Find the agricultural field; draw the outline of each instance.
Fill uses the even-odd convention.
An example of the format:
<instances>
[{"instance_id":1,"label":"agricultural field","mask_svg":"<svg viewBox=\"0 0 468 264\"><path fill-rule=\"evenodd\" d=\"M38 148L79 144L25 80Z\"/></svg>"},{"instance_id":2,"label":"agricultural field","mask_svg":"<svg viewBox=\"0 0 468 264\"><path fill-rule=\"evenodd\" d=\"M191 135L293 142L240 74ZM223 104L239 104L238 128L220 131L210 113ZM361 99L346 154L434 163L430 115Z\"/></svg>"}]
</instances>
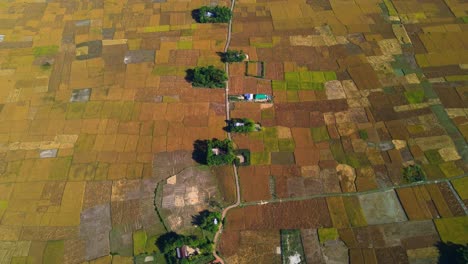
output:
<instances>
[{"instance_id":1,"label":"agricultural field","mask_svg":"<svg viewBox=\"0 0 468 264\"><path fill-rule=\"evenodd\" d=\"M443 257L451 243L468 244L468 178L468 6L463 1L435 0L363 0L349 1L327 0L237 0L234 6L230 44L226 42L229 27L226 23L202 24L195 21L192 11L205 5L231 6L227 0L18 1L0 1L0 263L166 263L163 252L157 245L158 238L170 231L213 239L214 235L194 226L191 217L204 210L219 211L236 202L236 175L231 166L207 167L196 158L197 141L209 139L226 139L226 111L234 118L249 118L261 124L262 131L231 134L235 148L249 151L249 165L237 167L241 205L228 211L217 248L226 263L368 263L432 263ZM191 87L188 74L192 68L210 66L225 69L220 56L227 44L231 50L244 50L249 61L229 64L229 96L250 93L272 95L272 103L233 102L226 106L225 90ZM413 163L422 169L425 182L410 185L402 170Z\"/></svg>"},{"instance_id":2,"label":"agricultural field","mask_svg":"<svg viewBox=\"0 0 468 264\"><path fill-rule=\"evenodd\" d=\"M81 263L87 261L103 263L144 263L145 259L153 259L153 263L164 263L154 241L171 227L171 211L160 204L161 211L155 211L155 190L166 206L179 202L179 196L167 199L177 191L173 188L188 188L181 193L182 202L193 204L192 211L176 212L185 216L208 207L209 198L217 197L219 206L233 202L233 175L200 167L192 159L193 143L197 139L225 138L224 90L195 89L185 80L186 70L199 66L223 67L218 54L224 47L227 29L225 24L197 24L192 17L192 10L213 2L226 7L226 1L170 1L3 1L0 5L0 185L0 263ZM164 184L168 177L175 176L174 184ZM206 185L198 185L193 181L203 179ZM186 168L185 174L176 175Z\"/></svg>"},{"instance_id":3,"label":"agricultural field","mask_svg":"<svg viewBox=\"0 0 468 264\"><path fill-rule=\"evenodd\" d=\"M240 64L230 66L230 94L264 93L273 95L273 104L235 102L230 106L233 118L250 118L262 124L263 131L246 134L236 134L232 137L239 148L251 150L251 166L239 168L242 207L229 211L225 229L236 234L249 231L261 232L274 229L283 237L284 230L300 230L306 263L423 263L437 261L446 242L465 244L468 231L466 220L467 209L466 174L468 170L467 125L468 26L467 7L459 1L333 1L285 1L238 1L234 10L232 42L229 48L246 51L251 62L246 69ZM402 169L413 164L420 166L429 184L409 186ZM244 253L227 246L219 248L237 263L243 263ZM261 61L265 72L264 78L257 78L250 66ZM233 236L230 232L221 244Z\"/></svg>"}]
</instances>

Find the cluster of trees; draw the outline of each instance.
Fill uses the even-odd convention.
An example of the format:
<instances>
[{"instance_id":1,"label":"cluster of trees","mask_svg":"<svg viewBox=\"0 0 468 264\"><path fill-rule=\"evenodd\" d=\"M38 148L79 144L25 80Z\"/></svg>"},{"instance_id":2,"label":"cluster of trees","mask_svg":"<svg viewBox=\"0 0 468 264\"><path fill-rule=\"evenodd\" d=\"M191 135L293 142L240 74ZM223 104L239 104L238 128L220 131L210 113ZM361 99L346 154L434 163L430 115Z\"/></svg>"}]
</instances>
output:
<instances>
[{"instance_id":1,"label":"cluster of trees","mask_svg":"<svg viewBox=\"0 0 468 264\"><path fill-rule=\"evenodd\" d=\"M450 242L443 242L441 241L436 244L436 248L437 247L439 252L439 256L438 263L445 264L464 264L468 263L468 244L458 244L448 241Z\"/></svg>"},{"instance_id":2,"label":"cluster of trees","mask_svg":"<svg viewBox=\"0 0 468 264\"><path fill-rule=\"evenodd\" d=\"M232 141L228 139L222 140L215 139L207 141L207 157L206 159L207 165L214 166L221 165L232 164L235 159L235 155ZM219 154L214 153L213 149L219 149Z\"/></svg>"},{"instance_id":3,"label":"cluster of trees","mask_svg":"<svg viewBox=\"0 0 468 264\"><path fill-rule=\"evenodd\" d=\"M225 88L225 82L228 78L224 71L214 67L210 65L211 66L205 67L197 67L192 70L188 71L188 79L192 82L192 86L195 87L219 88Z\"/></svg>"},{"instance_id":4,"label":"cluster of trees","mask_svg":"<svg viewBox=\"0 0 468 264\"><path fill-rule=\"evenodd\" d=\"M246 133L253 132L257 130L257 126L253 119L245 118L234 118L229 121L228 125L228 129L230 132L241 133Z\"/></svg>"},{"instance_id":5,"label":"cluster of trees","mask_svg":"<svg viewBox=\"0 0 468 264\"><path fill-rule=\"evenodd\" d=\"M223 52L221 57L223 62L227 63L240 62L244 61L246 59L246 55L241 49L240 51L234 50L228 50L228 51L224 53Z\"/></svg>"},{"instance_id":6,"label":"cluster of trees","mask_svg":"<svg viewBox=\"0 0 468 264\"><path fill-rule=\"evenodd\" d=\"M195 18L197 22L202 23L228 23L232 16L232 14L231 10L227 7L216 6L212 7L206 6L204 6L199 9L195 11Z\"/></svg>"},{"instance_id":7,"label":"cluster of trees","mask_svg":"<svg viewBox=\"0 0 468 264\"><path fill-rule=\"evenodd\" d=\"M410 183L418 182L420 181L424 181L426 178L425 174L421 167L417 164L413 164L415 165L410 165L404 168L403 171L403 176L406 181Z\"/></svg>"},{"instance_id":8,"label":"cluster of trees","mask_svg":"<svg viewBox=\"0 0 468 264\"><path fill-rule=\"evenodd\" d=\"M168 232L161 236L157 239L156 244L160 250L162 254L164 254L166 258L167 263L189 263L189 261L199 257L210 255L212 254L213 246L213 242L204 237L201 238L196 236L187 236L175 233L176 232ZM200 250L200 254L192 257L188 259L177 259L176 249L181 247L185 245L193 248L197 248Z\"/></svg>"},{"instance_id":9,"label":"cluster of trees","mask_svg":"<svg viewBox=\"0 0 468 264\"><path fill-rule=\"evenodd\" d=\"M221 213L219 212L213 212L206 210L202 211L198 215L193 217L193 224L197 225L204 230L208 231L209 232L214 233L218 231L221 221Z\"/></svg>"}]
</instances>

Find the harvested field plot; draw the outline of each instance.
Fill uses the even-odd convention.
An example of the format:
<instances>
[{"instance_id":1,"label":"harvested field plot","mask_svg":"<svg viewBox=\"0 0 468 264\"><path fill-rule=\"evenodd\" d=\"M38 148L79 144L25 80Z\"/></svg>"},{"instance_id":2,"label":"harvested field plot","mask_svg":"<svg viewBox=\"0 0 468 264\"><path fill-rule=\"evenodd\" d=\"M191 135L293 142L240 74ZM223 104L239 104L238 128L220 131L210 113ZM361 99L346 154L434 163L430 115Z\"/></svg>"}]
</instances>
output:
<instances>
[{"instance_id":1,"label":"harvested field plot","mask_svg":"<svg viewBox=\"0 0 468 264\"><path fill-rule=\"evenodd\" d=\"M367 224L380 224L392 222L399 222L407 220L406 216L402 208L394 191L381 192L383 193L371 194L363 195L359 196L359 201L363 210Z\"/></svg>"},{"instance_id":2,"label":"harvested field plot","mask_svg":"<svg viewBox=\"0 0 468 264\"><path fill-rule=\"evenodd\" d=\"M280 232L277 230L254 231L248 230L250 231L239 231L227 232L222 236L222 240L220 244L220 250L225 257L226 255L226 260L230 263L250 263L253 261L256 263L268 263L277 264L281 263L281 255L278 250L280 247Z\"/></svg>"},{"instance_id":3,"label":"harvested field plot","mask_svg":"<svg viewBox=\"0 0 468 264\"><path fill-rule=\"evenodd\" d=\"M315 200L281 203L275 203L258 206L252 206L231 210L226 224L227 230L254 229L262 230L269 229L294 229L298 227L303 227L312 228L320 226L331 226L331 220L328 212L326 203L324 199L313 199Z\"/></svg>"},{"instance_id":4,"label":"harvested field plot","mask_svg":"<svg viewBox=\"0 0 468 264\"><path fill-rule=\"evenodd\" d=\"M217 201L220 199L215 179L209 170L194 167L190 167L175 175L167 179L165 184L162 188L162 195L161 208L168 211L164 216L165 220L171 229L172 230L181 230L185 227L190 226L192 221L193 221L192 216L208 208L210 201Z\"/></svg>"}]
</instances>

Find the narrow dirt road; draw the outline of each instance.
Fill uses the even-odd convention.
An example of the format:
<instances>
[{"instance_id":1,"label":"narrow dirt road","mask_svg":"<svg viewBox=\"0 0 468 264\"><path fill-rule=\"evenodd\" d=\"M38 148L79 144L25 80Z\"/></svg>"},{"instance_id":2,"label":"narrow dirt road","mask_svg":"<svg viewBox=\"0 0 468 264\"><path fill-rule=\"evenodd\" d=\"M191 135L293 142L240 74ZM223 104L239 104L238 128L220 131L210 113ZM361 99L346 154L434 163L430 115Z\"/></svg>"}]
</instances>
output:
<instances>
[{"instance_id":1,"label":"narrow dirt road","mask_svg":"<svg viewBox=\"0 0 468 264\"><path fill-rule=\"evenodd\" d=\"M240 188L238 174L236 165L232 165L234 172L235 181L236 185L236 202L233 204L225 208L222 212L222 217L221 215L222 220L224 219L226 215L229 210L239 206L240 204ZM223 221L220 220L220 225L218 230L214 237L213 255L216 259L215 262L224 264L224 260L218 255L216 251L220 234L222 233L223 227ZM229 79L226 82L225 94L226 116L226 120L230 120L230 107L228 98L229 94ZM226 43L224 49L225 53L228 49L231 41L232 23L232 16L228 25L228 31ZM225 63L225 70L228 77L229 77L229 63ZM230 9L232 13L235 5L235 0L232 0ZM230 131L226 134L230 140L232 139Z\"/></svg>"}]
</instances>

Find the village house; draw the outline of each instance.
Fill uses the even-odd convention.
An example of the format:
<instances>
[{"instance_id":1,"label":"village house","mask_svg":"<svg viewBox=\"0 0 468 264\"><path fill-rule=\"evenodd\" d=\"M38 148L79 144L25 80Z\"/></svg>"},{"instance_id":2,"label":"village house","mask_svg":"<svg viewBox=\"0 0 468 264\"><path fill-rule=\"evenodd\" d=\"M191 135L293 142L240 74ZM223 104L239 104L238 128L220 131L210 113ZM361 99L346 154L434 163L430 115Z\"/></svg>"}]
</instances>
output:
<instances>
[{"instance_id":1,"label":"village house","mask_svg":"<svg viewBox=\"0 0 468 264\"><path fill-rule=\"evenodd\" d=\"M192 256L197 255L199 254L199 250L200 249L196 248L195 249L189 246L185 245L184 246L177 248L176 249L177 258L180 259L188 258Z\"/></svg>"}]
</instances>

